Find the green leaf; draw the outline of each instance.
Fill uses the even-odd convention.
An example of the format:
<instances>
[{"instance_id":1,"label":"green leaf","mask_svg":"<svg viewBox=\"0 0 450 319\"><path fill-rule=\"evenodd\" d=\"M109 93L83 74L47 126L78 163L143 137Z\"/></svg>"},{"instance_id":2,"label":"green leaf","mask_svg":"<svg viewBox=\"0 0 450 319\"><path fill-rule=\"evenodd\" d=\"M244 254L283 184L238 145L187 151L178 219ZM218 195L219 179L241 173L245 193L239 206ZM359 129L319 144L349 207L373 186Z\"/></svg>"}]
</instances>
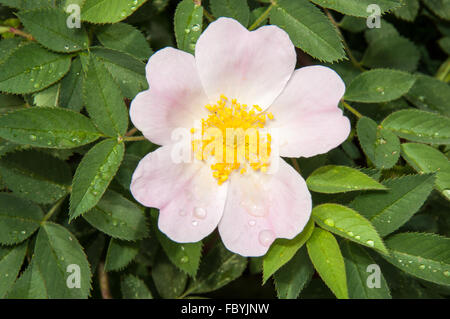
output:
<instances>
[{"instance_id":1,"label":"green leaf","mask_svg":"<svg viewBox=\"0 0 450 319\"><path fill-rule=\"evenodd\" d=\"M144 35L137 29L131 25L124 23L117 23L117 24L102 26L97 30L96 35L99 40L105 47L128 53L136 57L141 60L147 60L153 52L152 51Z\"/></svg>"},{"instance_id":2,"label":"green leaf","mask_svg":"<svg viewBox=\"0 0 450 319\"><path fill-rule=\"evenodd\" d=\"M450 117L440 116L434 113L410 109L406 110L402 110L391 114L381 123L381 126L392 131L398 136L412 141L436 144L450 144Z\"/></svg>"},{"instance_id":3,"label":"green leaf","mask_svg":"<svg viewBox=\"0 0 450 319\"><path fill-rule=\"evenodd\" d=\"M314 223L311 219L304 228L301 233L291 240L285 239L277 239L271 246L269 250L263 258L263 284L265 284L270 277L280 268L291 260L297 252L305 243L311 235L314 229Z\"/></svg>"},{"instance_id":4,"label":"green leaf","mask_svg":"<svg viewBox=\"0 0 450 319\"><path fill-rule=\"evenodd\" d=\"M13 285L18 275L24 260L26 254L27 248L27 241L17 246L8 247L4 247L0 246L0 276L2 277L1 281L2 283L0 286L0 299L3 299L8 291Z\"/></svg>"},{"instance_id":5,"label":"green leaf","mask_svg":"<svg viewBox=\"0 0 450 319\"><path fill-rule=\"evenodd\" d=\"M194 3L194 1L190 0L183 0L178 4L175 12L174 23L174 30L178 48L187 52L194 54L195 50L195 45L202 31L203 11L203 7Z\"/></svg>"},{"instance_id":6,"label":"green leaf","mask_svg":"<svg viewBox=\"0 0 450 319\"><path fill-rule=\"evenodd\" d=\"M121 278L121 287L122 297L125 299L154 299L150 291L142 280L135 276L130 274L128 274Z\"/></svg>"},{"instance_id":7,"label":"green leaf","mask_svg":"<svg viewBox=\"0 0 450 319\"><path fill-rule=\"evenodd\" d=\"M44 215L40 207L33 203L6 193L0 193L0 244L10 245L20 243L32 235L39 227Z\"/></svg>"},{"instance_id":8,"label":"green leaf","mask_svg":"<svg viewBox=\"0 0 450 319\"><path fill-rule=\"evenodd\" d=\"M47 88L41 91L34 94L33 95L34 101L34 105L44 107L58 107L59 105L59 98L60 92L61 82L58 82Z\"/></svg>"},{"instance_id":9,"label":"green leaf","mask_svg":"<svg viewBox=\"0 0 450 319\"><path fill-rule=\"evenodd\" d=\"M450 4L448 1L444 0L423 0L423 3L434 13L440 17L446 20L450 20Z\"/></svg>"},{"instance_id":10,"label":"green leaf","mask_svg":"<svg viewBox=\"0 0 450 319\"><path fill-rule=\"evenodd\" d=\"M441 38L438 42L440 47L441 47L443 51L449 55L450 55L450 37L448 36Z\"/></svg>"},{"instance_id":11,"label":"green leaf","mask_svg":"<svg viewBox=\"0 0 450 319\"><path fill-rule=\"evenodd\" d=\"M19 9L26 10L34 9L39 8L43 8L50 7L53 1L49 0L32 0L34 1L26 0L0 0L0 4L1 3L7 6Z\"/></svg>"},{"instance_id":12,"label":"green leaf","mask_svg":"<svg viewBox=\"0 0 450 319\"><path fill-rule=\"evenodd\" d=\"M194 243L177 243L171 240L157 228L157 214L156 210L152 210L152 224L157 238L163 249L170 260L175 266L195 279L200 263L202 248L202 243L201 241Z\"/></svg>"},{"instance_id":13,"label":"green leaf","mask_svg":"<svg viewBox=\"0 0 450 319\"><path fill-rule=\"evenodd\" d=\"M197 293L197 294L209 292L216 290L226 285L237 278L241 276L247 265L247 259L239 255L233 253L228 250L219 242L204 258L197 275L196 279L190 283L187 293Z\"/></svg>"},{"instance_id":14,"label":"green leaf","mask_svg":"<svg viewBox=\"0 0 450 319\"><path fill-rule=\"evenodd\" d=\"M320 228L316 227L312 235L306 244L308 253L315 268L324 282L332 291L338 299L348 299L348 294L346 274L344 260L337 242L333 235L327 231Z\"/></svg>"},{"instance_id":15,"label":"green leaf","mask_svg":"<svg viewBox=\"0 0 450 319\"><path fill-rule=\"evenodd\" d=\"M417 80L411 89L405 96L407 100L419 108L424 110L433 111L437 111L443 115L450 116L450 85L430 76L422 75L416 75Z\"/></svg>"},{"instance_id":16,"label":"green leaf","mask_svg":"<svg viewBox=\"0 0 450 319\"><path fill-rule=\"evenodd\" d=\"M109 190L98 203L96 207L84 214L84 218L94 227L115 238L132 241L141 239L148 236L148 229L144 212L141 208L131 201L114 192Z\"/></svg>"},{"instance_id":17,"label":"green leaf","mask_svg":"<svg viewBox=\"0 0 450 319\"><path fill-rule=\"evenodd\" d=\"M370 265L376 265L376 263L368 253L363 248L346 241L341 244L341 246L346 268L349 297L352 299L391 299L390 290L383 275L380 270L379 277L379 287L369 287L368 283L370 279L369 277L372 273L368 267Z\"/></svg>"},{"instance_id":18,"label":"green leaf","mask_svg":"<svg viewBox=\"0 0 450 319\"><path fill-rule=\"evenodd\" d=\"M322 61L333 62L344 58L345 56L342 43L337 31L326 16L316 7L307 1L300 1L278 0L276 5L270 12L270 22L280 27L288 33L295 46L303 50L312 56Z\"/></svg>"},{"instance_id":19,"label":"green leaf","mask_svg":"<svg viewBox=\"0 0 450 319\"><path fill-rule=\"evenodd\" d=\"M132 176L139 162L142 158L132 154L125 154L124 159L115 177L116 180L124 189L129 190L130 188ZM129 151L129 148L126 149Z\"/></svg>"},{"instance_id":20,"label":"green leaf","mask_svg":"<svg viewBox=\"0 0 450 319\"><path fill-rule=\"evenodd\" d=\"M25 103L23 99L18 96L14 95L2 94L0 92L0 115L10 112L15 111L24 107Z\"/></svg>"},{"instance_id":21,"label":"green leaf","mask_svg":"<svg viewBox=\"0 0 450 319\"><path fill-rule=\"evenodd\" d=\"M317 169L307 178L307 184L309 189L315 192L326 193L330 194L350 191L365 190L384 190L385 187L370 177L358 170L353 168L344 166L328 165L329 166L324 166Z\"/></svg>"},{"instance_id":22,"label":"green leaf","mask_svg":"<svg viewBox=\"0 0 450 319\"><path fill-rule=\"evenodd\" d=\"M159 294L162 298L171 299L179 298L185 289L188 278L187 274L181 271L172 264L165 254L161 251L159 251L155 259L155 263L152 268L152 272L151 274L157 290Z\"/></svg>"},{"instance_id":23,"label":"green leaf","mask_svg":"<svg viewBox=\"0 0 450 319\"><path fill-rule=\"evenodd\" d=\"M347 15L362 17L368 17L372 12L367 10L369 6L375 2L370 0L347 0L343 1L339 0L309 0L324 8L329 8ZM398 0L379 0L375 3L380 7L381 13L384 13L400 6L401 6L401 2Z\"/></svg>"},{"instance_id":24,"label":"green leaf","mask_svg":"<svg viewBox=\"0 0 450 319\"><path fill-rule=\"evenodd\" d=\"M0 158L0 177L5 185L16 195L38 203L53 203L68 193L72 178L71 169L67 163L48 154L34 150L27 150L8 154Z\"/></svg>"},{"instance_id":25,"label":"green leaf","mask_svg":"<svg viewBox=\"0 0 450 319\"><path fill-rule=\"evenodd\" d=\"M397 99L407 93L411 89L416 79L411 75L402 71L383 69L377 69L361 73L359 76L355 77L348 87L344 99L350 101L369 103L375 103L391 101Z\"/></svg>"},{"instance_id":26,"label":"green leaf","mask_svg":"<svg viewBox=\"0 0 450 319\"><path fill-rule=\"evenodd\" d=\"M409 72L416 71L420 57L420 51L413 42L408 39L401 36L392 36L386 37L386 36L370 42L361 62L363 65L372 68L388 68L397 69ZM408 51L407 55L403 54Z\"/></svg>"},{"instance_id":27,"label":"green leaf","mask_svg":"<svg viewBox=\"0 0 450 319\"><path fill-rule=\"evenodd\" d=\"M124 144L111 139L107 139L95 145L83 158L77 169L73 180L72 191L70 199L70 221L86 212L95 206L102 196L118 169L123 158L124 152Z\"/></svg>"},{"instance_id":28,"label":"green leaf","mask_svg":"<svg viewBox=\"0 0 450 319\"><path fill-rule=\"evenodd\" d=\"M382 256L395 266L404 271L416 277L442 285L450 286L450 239L438 235L427 233L400 233L389 238L386 242L391 254L390 256Z\"/></svg>"},{"instance_id":29,"label":"green leaf","mask_svg":"<svg viewBox=\"0 0 450 319\"><path fill-rule=\"evenodd\" d=\"M422 144L412 143L404 143L402 146L402 155L407 162L419 173L436 173L436 178L435 185L436 189L442 193L446 198L450 200L450 163L446 156L438 150L430 146Z\"/></svg>"},{"instance_id":30,"label":"green leaf","mask_svg":"<svg viewBox=\"0 0 450 319\"><path fill-rule=\"evenodd\" d=\"M82 109L83 105L82 95L83 83L83 76L81 75L82 69L81 65L81 61L78 56L72 63L71 69L61 81L60 83L59 100L59 104L61 107L71 109L78 112Z\"/></svg>"},{"instance_id":31,"label":"green leaf","mask_svg":"<svg viewBox=\"0 0 450 319\"><path fill-rule=\"evenodd\" d=\"M24 44L25 43L23 39L15 38L11 38L7 39L2 39L0 42L0 64L4 62L15 50L19 48L19 46Z\"/></svg>"},{"instance_id":32,"label":"green leaf","mask_svg":"<svg viewBox=\"0 0 450 319\"><path fill-rule=\"evenodd\" d=\"M88 22L95 23L115 23L125 19L129 16L148 0L85 0L83 5L81 9L81 19Z\"/></svg>"},{"instance_id":33,"label":"green leaf","mask_svg":"<svg viewBox=\"0 0 450 319\"><path fill-rule=\"evenodd\" d=\"M248 25L250 14L250 10L248 5L247 0L210 0L210 4L211 10L214 16L218 18L219 17L229 17L234 19L238 21L245 27L249 26Z\"/></svg>"},{"instance_id":34,"label":"green leaf","mask_svg":"<svg viewBox=\"0 0 450 319\"><path fill-rule=\"evenodd\" d=\"M407 0L409 1L404 1L403 5L393 11L394 15L399 18L410 22L413 22L417 16L420 6L419 0Z\"/></svg>"},{"instance_id":35,"label":"green leaf","mask_svg":"<svg viewBox=\"0 0 450 319\"><path fill-rule=\"evenodd\" d=\"M33 260L8 292L5 298L12 299L48 299L48 292L47 287L40 268L36 264Z\"/></svg>"},{"instance_id":36,"label":"green leaf","mask_svg":"<svg viewBox=\"0 0 450 319\"><path fill-rule=\"evenodd\" d=\"M400 36L399 32L396 29L393 24L392 24L388 22L384 19L383 18L380 22L380 28L378 28L366 29L365 34L366 41L370 44L382 38L386 38L391 37Z\"/></svg>"},{"instance_id":37,"label":"green leaf","mask_svg":"<svg viewBox=\"0 0 450 319\"><path fill-rule=\"evenodd\" d=\"M109 272L114 271L119 271L123 269L131 263L137 255L139 251L139 242L130 242L118 240L112 238L109 244L106 257L105 264L105 271Z\"/></svg>"},{"instance_id":38,"label":"green leaf","mask_svg":"<svg viewBox=\"0 0 450 319\"><path fill-rule=\"evenodd\" d=\"M66 229L60 225L52 223L46 222L42 226L38 234L35 246L33 261L40 270L41 274L46 286L49 298L68 298L83 299L89 297L91 286L91 270L85 254L82 247L74 236ZM70 265L77 265L79 269L80 288L69 288L67 283L73 283L73 279L70 274L76 274L75 269L71 269Z\"/></svg>"},{"instance_id":39,"label":"green leaf","mask_svg":"<svg viewBox=\"0 0 450 319\"><path fill-rule=\"evenodd\" d=\"M365 153L377 168L382 169L387 169L392 167L397 163L400 153L400 142L397 136L390 131L378 126L376 122L371 119L366 117L363 117L358 120L357 127L357 133L361 146Z\"/></svg>"},{"instance_id":40,"label":"green leaf","mask_svg":"<svg viewBox=\"0 0 450 319\"><path fill-rule=\"evenodd\" d=\"M10 113L0 117L0 136L15 143L31 145L36 147L53 148L72 148L81 146L92 142L98 139L101 135L96 129L90 120L79 113L63 109L55 108L49 108L37 107L23 109Z\"/></svg>"},{"instance_id":41,"label":"green leaf","mask_svg":"<svg viewBox=\"0 0 450 319\"><path fill-rule=\"evenodd\" d=\"M69 28L67 25L68 14L59 9L53 8L48 8L46 9L39 9L19 12L17 15L25 27L32 35L35 39L45 47L58 52L73 52L86 49L88 48L89 39L86 31L84 27L80 28Z\"/></svg>"},{"instance_id":42,"label":"green leaf","mask_svg":"<svg viewBox=\"0 0 450 319\"><path fill-rule=\"evenodd\" d=\"M91 58L89 65L88 71L85 76L83 84L83 98L87 111L97 127L104 133L112 137L125 134L128 126L128 112L121 93L120 89L107 69L101 62L95 59Z\"/></svg>"},{"instance_id":43,"label":"green leaf","mask_svg":"<svg viewBox=\"0 0 450 319\"><path fill-rule=\"evenodd\" d=\"M434 175L430 174L425 174L421 175L409 175L394 179L384 180L383 184L389 189L384 192L372 192L359 195L349 206L354 209L367 218L375 226L382 238L396 230L410 219L418 210L422 205L430 193L434 183Z\"/></svg>"},{"instance_id":44,"label":"green leaf","mask_svg":"<svg viewBox=\"0 0 450 319\"><path fill-rule=\"evenodd\" d=\"M31 43L21 46L0 65L0 91L17 94L26 94L41 90L51 85L59 80L69 71L71 60L70 55L63 55L50 52L35 43Z\"/></svg>"},{"instance_id":45,"label":"green leaf","mask_svg":"<svg viewBox=\"0 0 450 319\"><path fill-rule=\"evenodd\" d=\"M364 217L354 210L342 205L336 204L323 204L313 208L312 215L314 221L323 228L334 233L357 243L377 250L382 253L387 254L387 250L382 240L373 225Z\"/></svg>"},{"instance_id":46,"label":"green leaf","mask_svg":"<svg viewBox=\"0 0 450 319\"><path fill-rule=\"evenodd\" d=\"M98 48L92 48L90 52L97 59L102 62L117 82L121 89L124 96L133 99L138 93L147 89L148 85L145 75L145 64L141 61L126 53L106 48L96 47Z\"/></svg>"},{"instance_id":47,"label":"green leaf","mask_svg":"<svg viewBox=\"0 0 450 319\"><path fill-rule=\"evenodd\" d=\"M343 29L351 32L358 33L363 31L366 30L367 26L367 19L355 17L347 15L343 17L343 18L339 23L339 27Z\"/></svg>"},{"instance_id":48,"label":"green leaf","mask_svg":"<svg viewBox=\"0 0 450 319\"><path fill-rule=\"evenodd\" d=\"M302 290L310 280L314 272L314 268L307 254L306 248L301 248L290 261L274 274L274 281L277 292L278 298L283 299L296 299Z\"/></svg>"}]
</instances>

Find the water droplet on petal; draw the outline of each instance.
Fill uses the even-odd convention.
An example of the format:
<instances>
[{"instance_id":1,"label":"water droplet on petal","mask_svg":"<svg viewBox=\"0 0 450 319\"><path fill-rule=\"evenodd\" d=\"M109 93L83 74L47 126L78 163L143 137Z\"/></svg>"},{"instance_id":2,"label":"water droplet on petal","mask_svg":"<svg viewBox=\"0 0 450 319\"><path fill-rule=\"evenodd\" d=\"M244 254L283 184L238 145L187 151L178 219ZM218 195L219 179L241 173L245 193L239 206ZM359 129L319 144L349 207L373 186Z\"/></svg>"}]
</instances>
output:
<instances>
[{"instance_id":1,"label":"water droplet on petal","mask_svg":"<svg viewBox=\"0 0 450 319\"><path fill-rule=\"evenodd\" d=\"M187 214L188 213L184 210L179 210L178 214L181 216L186 216Z\"/></svg>"},{"instance_id":2,"label":"water droplet on petal","mask_svg":"<svg viewBox=\"0 0 450 319\"><path fill-rule=\"evenodd\" d=\"M247 211L249 214L257 217L261 217L266 215L267 213L266 207L262 205L257 204L252 201L248 200L244 200L241 204Z\"/></svg>"},{"instance_id":3,"label":"water droplet on petal","mask_svg":"<svg viewBox=\"0 0 450 319\"><path fill-rule=\"evenodd\" d=\"M198 218L199 219L203 219L205 218L207 214L205 209L200 207L196 207L194 210L194 217Z\"/></svg>"},{"instance_id":4,"label":"water droplet on petal","mask_svg":"<svg viewBox=\"0 0 450 319\"><path fill-rule=\"evenodd\" d=\"M251 226L255 226L256 225L256 221L254 220L249 220L248 224Z\"/></svg>"},{"instance_id":5,"label":"water droplet on petal","mask_svg":"<svg viewBox=\"0 0 450 319\"><path fill-rule=\"evenodd\" d=\"M193 220L192 223L193 226L198 226L198 221L197 220Z\"/></svg>"},{"instance_id":6,"label":"water droplet on petal","mask_svg":"<svg viewBox=\"0 0 450 319\"><path fill-rule=\"evenodd\" d=\"M273 231L269 230L264 230L259 233L259 241L261 244L262 245L267 247L268 246L272 243L275 237L275 235Z\"/></svg>"}]
</instances>

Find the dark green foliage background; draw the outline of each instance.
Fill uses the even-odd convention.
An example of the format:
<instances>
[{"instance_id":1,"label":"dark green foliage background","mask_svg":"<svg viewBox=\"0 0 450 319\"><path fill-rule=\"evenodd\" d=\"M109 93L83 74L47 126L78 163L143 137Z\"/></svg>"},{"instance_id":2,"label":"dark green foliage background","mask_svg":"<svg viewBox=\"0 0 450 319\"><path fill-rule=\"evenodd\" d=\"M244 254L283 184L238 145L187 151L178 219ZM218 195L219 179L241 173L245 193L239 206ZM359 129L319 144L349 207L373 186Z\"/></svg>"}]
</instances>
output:
<instances>
[{"instance_id":1,"label":"dark green foliage background","mask_svg":"<svg viewBox=\"0 0 450 319\"><path fill-rule=\"evenodd\" d=\"M0 201L0 298L183 298L187 297L280 298L445 298L450 297L450 163L450 2L445 0L195 0L0 0ZM293 159L312 192L314 207L311 220L305 230L293 240L277 240L264 258L245 258L227 251L216 231L200 243L180 244L171 241L156 227L158 211L142 207L132 198L129 189L132 174L139 160L158 147L140 137L128 119L128 107L136 94L146 89L145 64L153 52L169 45L193 53L197 39L208 24L220 16L232 17L251 30L268 23L277 25L287 31L297 49L298 67L320 64L333 68L345 80L347 91L340 105L353 124L350 137L339 147L326 154L310 158ZM66 28L66 7L71 4L81 5L82 29ZM381 29L366 27L367 5L377 3L382 10ZM378 264L382 273L380 288L369 289L366 283L367 266ZM81 288L69 289L66 284L68 265L78 264L81 275Z\"/></svg>"}]
</instances>

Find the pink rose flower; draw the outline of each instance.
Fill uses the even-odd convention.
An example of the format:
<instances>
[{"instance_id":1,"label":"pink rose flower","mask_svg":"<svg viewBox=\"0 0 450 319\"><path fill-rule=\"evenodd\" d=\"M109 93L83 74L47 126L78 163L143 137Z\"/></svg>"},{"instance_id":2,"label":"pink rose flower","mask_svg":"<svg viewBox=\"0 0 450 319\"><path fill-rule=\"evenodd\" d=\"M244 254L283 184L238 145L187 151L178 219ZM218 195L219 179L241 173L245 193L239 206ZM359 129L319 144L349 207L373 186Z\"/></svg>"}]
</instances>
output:
<instances>
[{"instance_id":1,"label":"pink rose flower","mask_svg":"<svg viewBox=\"0 0 450 319\"><path fill-rule=\"evenodd\" d=\"M201 156L202 145L193 152L201 157L199 161L176 163L171 159L171 150L174 144L171 133L178 128L192 129L196 121L203 121L202 128L217 127L223 131L226 126L276 129L280 140L278 152L281 157L309 157L325 153L341 144L349 134L351 125L337 105L345 92L345 85L339 76L329 68L321 66L309 66L295 70L296 60L295 48L286 32L276 26L264 26L251 32L233 19L221 18L209 25L197 41L194 55L172 48L165 48L152 55L145 69L150 90L139 93L133 101L130 110L131 120L147 139L162 146L142 159L132 177L131 191L136 200L146 206L160 209L158 228L174 241L182 243L199 241L209 235L217 226L224 245L230 250L243 256L263 256L276 238L292 239L301 232L309 219L312 207L311 197L304 179L280 157L276 172L271 174L266 171L270 164L266 158L259 157L255 165L242 160L236 164L211 163L211 156L207 158ZM265 137L270 145L270 135Z\"/></svg>"}]
</instances>

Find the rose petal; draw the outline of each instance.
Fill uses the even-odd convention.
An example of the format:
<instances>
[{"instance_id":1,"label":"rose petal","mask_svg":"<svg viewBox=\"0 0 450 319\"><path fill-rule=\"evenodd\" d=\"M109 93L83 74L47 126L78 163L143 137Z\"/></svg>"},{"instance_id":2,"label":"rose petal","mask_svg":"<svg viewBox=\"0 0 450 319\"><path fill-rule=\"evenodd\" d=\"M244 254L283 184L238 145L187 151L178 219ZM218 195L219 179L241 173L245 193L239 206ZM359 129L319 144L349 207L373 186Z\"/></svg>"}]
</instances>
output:
<instances>
[{"instance_id":1,"label":"rose petal","mask_svg":"<svg viewBox=\"0 0 450 319\"><path fill-rule=\"evenodd\" d=\"M301 232L309 219L312 205L311 197L304 180L293 168L280 158L279 168L274 175L257 173L242 176L234 175L229 186L229 191L224 213L219 225L219 231L224 245L230 250L243 256L260 256L265 254L275 238L286 238L291 239Z\"/></svg>"},{"instance_id":2,"label":"rose petal","mask_svg":"<svg viewBox=\"0 0 450 319\"><path fill-rule=\"evenodd\" d=\"M165 48L152 55L146 67L147 79L149 83L149 90L139 93L131 103L130 116L133 123L148 139L157 144L163 145L171 143L171 134L174 129L182 127L188 129L192 127L195 120L199 120L207 114L204 107L208 101L197 73L194 57L190 54L173 48Z\"/></svg>"},{"instance_id":3,"label":"rose petal","mask_svg":"<svg viewBox=\"0 0 450 319\"><path fill-rule=\"evenodd\" d=\"M230 99L235 98L242 104L252 105L256 104L264 108L268 107L281 92L295 68L296 58L295 48L286 32L275 26L264 26L254 31L250 32L235 20L228 18L221 18L210 24L197 41L195 55L198 71L205 90L212 102L218 101L220 94L224 94Z\"/></svg>"},{"instance_id":4,"label":"rose petal","mask_svg":"<svg viewBox=\"0 0 450 319\"><path fill-rule=\"evenodd\" d=\"M343 116L338 104L345 91L345 84L336 72L329 68L321 66L310 66L296 70L284 90L267 111L274 113L274 120L269 122L268 129L276 129L279 137L280 155L286 157L308 157L327 152L344 142L350 132L350 123L347 117Z\"/></svg>"},{"instance_id":5,"label":"rose petal","mask_svg":"<svg viewBox=\"0 0 450 319\"><path fill-rule=\"evenodd\" d=\"M158 225L160 230L173 240L179 242L197 242L211 233L216 227L222 215L226 198L228 184L224 183L220 187L212 176L211 169L203 163L185 163L175 164L172 159L170 146L164 146L147 155L141 160L132 177L131 191L136 200L146 206L160 208Z\"/></svg>"}]
</instances>

